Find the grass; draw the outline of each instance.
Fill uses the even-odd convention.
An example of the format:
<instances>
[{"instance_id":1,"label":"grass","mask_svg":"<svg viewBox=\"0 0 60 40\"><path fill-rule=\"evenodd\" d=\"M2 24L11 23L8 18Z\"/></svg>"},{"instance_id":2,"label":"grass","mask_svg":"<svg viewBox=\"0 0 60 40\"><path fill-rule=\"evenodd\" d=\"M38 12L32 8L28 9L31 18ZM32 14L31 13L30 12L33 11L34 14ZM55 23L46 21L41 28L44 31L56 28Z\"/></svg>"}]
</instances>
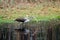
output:
<instances>
[{"instance_id":1,"label":"grass","mask_svg":"<svg viewBox=\"0 0 60 40\"><path fill-rule=\"evenodd\" d=\"M44 6L40 5L37 5L33 6L22 6L18 8L16 7L12 8L0 9L0 23L7 23L5 22L9 23L14 22L14 21L16 18L25 17L27 15L29 15L29 18L31 16L36 17L32 20L34 21L47 20L53 19L60 18L60 8L52 6Z\"/></svg>"}]
</instances>

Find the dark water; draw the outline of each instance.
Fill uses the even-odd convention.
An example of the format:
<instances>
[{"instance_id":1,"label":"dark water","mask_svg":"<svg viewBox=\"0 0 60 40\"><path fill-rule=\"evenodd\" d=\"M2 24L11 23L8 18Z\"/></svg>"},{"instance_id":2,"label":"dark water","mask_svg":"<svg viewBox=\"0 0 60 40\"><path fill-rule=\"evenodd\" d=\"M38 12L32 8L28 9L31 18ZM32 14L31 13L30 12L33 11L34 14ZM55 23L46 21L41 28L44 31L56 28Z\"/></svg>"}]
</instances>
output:
<instances>
[{"instance_id":1,"label":"dark water","mask_svg":"<svg viewBox=\"0 0 60 40\"><path fill-rule=\"evenodd\" d=\"M0 23L0 40L21 40L20 36L21 37L21 33L25 33L20 31L18 31L18 29L26 28L25 29L31 30L30 32L32 32L32 33L28 33L28 36L24 36L24 34L22 35L23 38L26 38L22 40L25 40L26 39L26 40L60 40L60 21L55 21L55 20L52 20L52 21L28 22L28 23L24 23L24 24L23 23L19 23L17 22L17 23ZM29 36L29 34L31 35L31 34L34 34L33 36ZM34 34L35 31L38 31ZM20 35L18 36L18 35ZM18 34L19 33L19 34ZM18 37L19 37L19 38Z\"/></svg>"}]
</instances>

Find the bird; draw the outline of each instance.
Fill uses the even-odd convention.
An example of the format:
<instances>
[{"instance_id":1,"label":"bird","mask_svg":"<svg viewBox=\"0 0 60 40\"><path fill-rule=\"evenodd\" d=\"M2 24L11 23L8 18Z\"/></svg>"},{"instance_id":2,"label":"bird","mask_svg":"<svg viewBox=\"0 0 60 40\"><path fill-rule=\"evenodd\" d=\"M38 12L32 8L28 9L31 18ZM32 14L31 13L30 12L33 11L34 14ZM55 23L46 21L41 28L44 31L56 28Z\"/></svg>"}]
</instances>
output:
<instances>
[{"instance_id":1,"label":"bird","mask_svg":"<svg viewBox=\"0 0 60 40\"><path fill-rule=\"evenodd\" d=\"M15 21L20 22L25 22L27 20L22 18L18 18L16 19L15 20Z\"/></svg>"},{"instance_id":2,"label":"bird","mask_svg":"<svg viewBox=\"0 0 60 40\"><path fill-rule=\"evenodd\" d=\"M19 18L15 19L15 21L24 23L29 22L32 18L33 17L29 17L27 14L25 18Z\"/></svg>"}]
</instances>

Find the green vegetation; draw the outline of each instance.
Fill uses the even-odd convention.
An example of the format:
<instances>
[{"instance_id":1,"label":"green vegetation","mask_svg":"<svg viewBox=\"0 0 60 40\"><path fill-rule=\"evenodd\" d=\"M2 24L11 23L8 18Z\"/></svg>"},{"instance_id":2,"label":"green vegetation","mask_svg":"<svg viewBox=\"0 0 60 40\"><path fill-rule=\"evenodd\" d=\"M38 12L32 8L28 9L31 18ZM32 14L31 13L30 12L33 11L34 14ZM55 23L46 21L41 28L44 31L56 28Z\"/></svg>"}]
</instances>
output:
<instances>
[{"instance_id":1,"label":"green vegetation","mask_svg":"<svg viewBox=\"0 0 60 40\"><path fill-rule=\"evenodd\" d=\"M14 22L14 19L22 17L25 17L27 15L35 17L33 20L34 21L46 20L55 19L59 18L60 20L60 8L52 6L45 6L45 7L40 5L36 5L34 6L21 6L18 8L16 7L12 8L0 9L0 23L5 23L5 22L9 23Z\"/></svg>"}]
</instances>

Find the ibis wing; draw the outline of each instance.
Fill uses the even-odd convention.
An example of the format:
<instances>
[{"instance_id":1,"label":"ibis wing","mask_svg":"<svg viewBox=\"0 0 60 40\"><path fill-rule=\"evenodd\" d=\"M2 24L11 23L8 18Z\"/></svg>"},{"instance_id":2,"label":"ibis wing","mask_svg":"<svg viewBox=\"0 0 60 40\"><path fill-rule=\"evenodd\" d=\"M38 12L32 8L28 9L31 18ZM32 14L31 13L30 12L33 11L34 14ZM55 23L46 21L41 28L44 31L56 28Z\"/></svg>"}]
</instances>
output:
<instances>
[{"instance_id":1,"label":"ibis wing","mask_svg":"<svg viewBox=\"0 0 60 40\"><path fill-rule=\"evenodd\" d=\"M14 21L23 22L27 19L17 19Z\"/></svg>"}]
</instances>

